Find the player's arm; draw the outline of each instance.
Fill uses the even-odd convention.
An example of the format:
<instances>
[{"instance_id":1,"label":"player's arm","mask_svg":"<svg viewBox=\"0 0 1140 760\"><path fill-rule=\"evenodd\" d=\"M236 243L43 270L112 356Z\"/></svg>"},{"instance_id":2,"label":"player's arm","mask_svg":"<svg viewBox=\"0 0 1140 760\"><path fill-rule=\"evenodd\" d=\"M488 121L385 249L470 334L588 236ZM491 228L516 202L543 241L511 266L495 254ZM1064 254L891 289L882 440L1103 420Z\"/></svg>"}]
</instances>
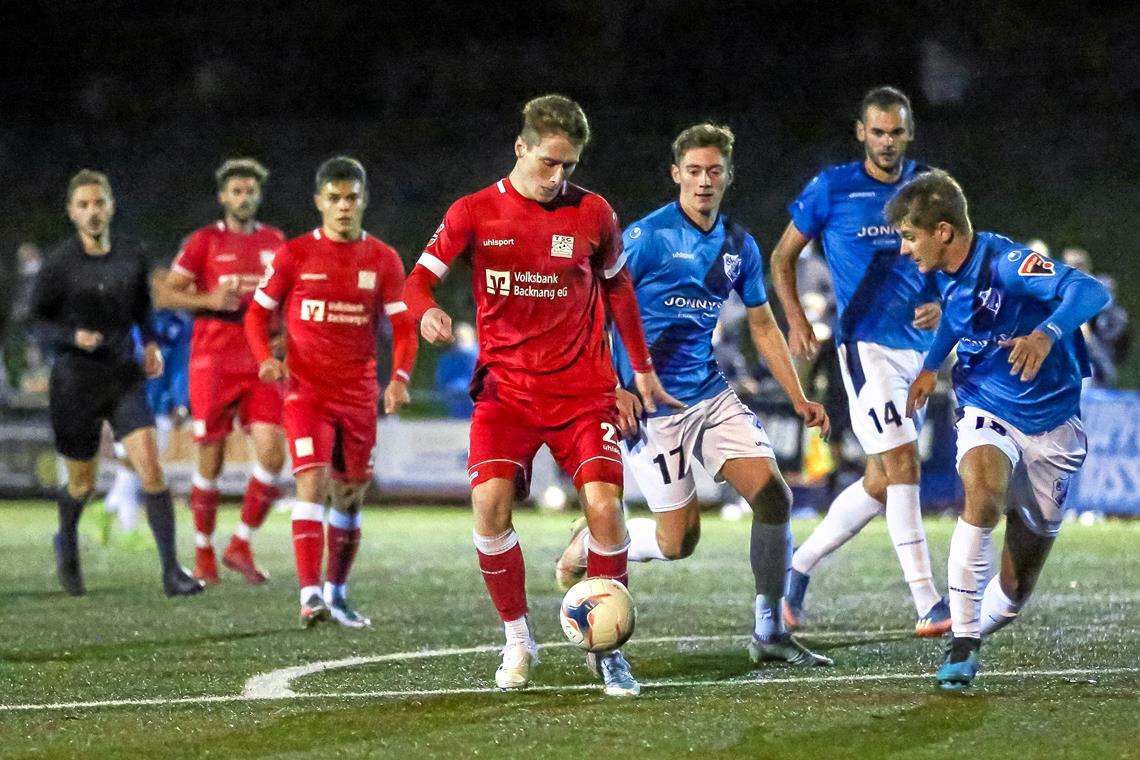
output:
<instances>
[{"instance_id":1,"label":"player's arm","mask_svg":"<svg viewBox=\"0 0 1140 760\"><path fill-rule=\"evenodd\" d=\"M1046 293L1040 293L1036 288L1026 285L1024 290L1032 296L1040 296L1052 292L1054 298L1059 298L1060 302L1054 311L1028 335L1002 341L999 345L1009 348L1010 375L1020 374L1020 379L1024 382L1034 379L1056 341L1080 329L1083 324L1095 316L1109 303L1110 295L1104 285L1094 278L1082 272L1071 269L1061 275L1051 275L1060 279L1053 289L1046 284ZM1051 262L1057 267L1057 262Z\"/></svg>"},{"instance_id":2,"label":"player's arm","mask_svg":"<svg viewBox=\"0 0 1140 760\"><path fill-rule=\"evenodd\" d=\"M139 331L140 339L144 349L144 370L147 377L152 379L162 375L164 364L154 326L153 304L151 298L151 277L144 263L139 268L134 289L134 302L132 312L132 319Z\"/></svg>"},{"instance_id":3,"label":"player's arm","mask_svg":"<svg viewBox=\"0 0 1140 760\"><path fill-rule=\"evenodd\" d=\"M163 278L156 278L153 290L156 308L167 309L201 311L236 311L240 305L240 282L236 279L220 282L214 290L202 293L198 292L194 278L181 271L170 270Z\"/></svg>"},{"instance_id":4,"label":"player's arm","mask_svg":"<svg viewBox=\"0 0 1140 760\"><path fill-rule=\"evenodd\" d=\"M793 355L802 359L812 359L819 350L819 343L807 318L799 297L797 288L796 265L800 254L810 240L790 221L773 251L770 263L775 291L784 309L789 326L787 342Z\"/></svg>"},{"instance_id":5,"label":"player's arm","mask_svg":"<svg viewBox=\"0 0 1140 760\"><path fill-rule=\"evenodd\" d=\"M94 350L102 341L102 335L94 331L74 328L66 323L65 314L67 279L68 274L59 263L58 258L54 255L48 257L34 284L31 300L30 313L37 333L42 339L59 348L72 348L77 347L89 351Z\"/></svg>"},{"instance_id":6,"label":"player's arm","mask_svg":"<svg viewBox=\"0 0 1140 760\"><path fill-rule=\"evenodd\" d=\"M438 345L449 343L453 340L450 316L434 301L433 292L446 275L453 261L467 249L471 238L472 223L465 199L460 199L449 208L442 222L427 243L417 263L405 282L403 298L413 319L419 322L421 336L430 343Z\"/></svg>"},{"instance_id":7,"label":"player's arm","mask_svg":"<svg viewBox=\"0 0 1140 760\"><path fill-rule=\"evenodd\" d=\"M187 240L176 256L168 273L163 278L156 278L153 287L153 297L156 308L198 311L233 311L240 307L240 281L236 278L225 278L213 291L199 292L196 284L204 268L209 245L205 238L196 233Z\"/></svg>"},{"instance_id":8,"label":"player's arm","mask_svg":"<svg viewBox=\"0 0 1140 760\"><path fill-rule=\"evenodd\" d=\"M597 206L598 212L597 221L599 233L598 247L593 256L594 273L599 279L609 315L625 347L634 371L634 384L641 398L641 405L650 413L656 412L658 402L682 410L687 406L667 393L653 368L646 341L639 308L627 262L628 255L623 248L623 241L616 215L607 203L603 201Z\"/></svg>"},{"instance_id":9,"label":"player's arm","mask_svg":"<svg viewBox=\"0 0 1140 760\"><path fill-rule=\"evenodd\" d=\"M924 406L935 390L938 370L957 344L961 336L954 331L949 321L943 320L924 359L923 367L909 388L906 406L906 416L913 417L916 411Z\"/></svg>"},{"instance_id":10,"label":"player's arm","mask_svg":"<svg viewBox=\"0 0 1140 760\"><path fill-rule=\"evenodd\" d=\"M292 284L291 268L288 263L288 247L283 247L275 253L273 261L268 265L243 320L244 333L252 354L259 366L259 378L265 382L277 382L288 376L286 364L274 356L271 343L270 324L273 315L285 298Z\"/></svg>"},{"instance_id":11,"label":"player's arm","mask_svg":"<svg viewBox=\"0 0 1140 760\"><path fill-rule=\"evenodd\" d=\"M782 388L806 426L820 428L821 435L826 439L830 431L830 421L823 406L807 399L792 363L791 354L768 303L748 308L747 315L751 338L757 351L763 358L769 370Z\"/></svg>"},{"instance_id":12,"label":"player's arm","mask_svg":"<svg viewBox=\"0 0 1140 760\"><path fill-rule=\"evenodd\" d=\"M393 331L393 367L392 374L384 392L384 410L386 414L393 414L411 401L408 386L414 366L418 345L415 321L401 297L405 286L403 265L393 251L382 285L383 309L391 324Z\"/></svg>"}]
</instances>

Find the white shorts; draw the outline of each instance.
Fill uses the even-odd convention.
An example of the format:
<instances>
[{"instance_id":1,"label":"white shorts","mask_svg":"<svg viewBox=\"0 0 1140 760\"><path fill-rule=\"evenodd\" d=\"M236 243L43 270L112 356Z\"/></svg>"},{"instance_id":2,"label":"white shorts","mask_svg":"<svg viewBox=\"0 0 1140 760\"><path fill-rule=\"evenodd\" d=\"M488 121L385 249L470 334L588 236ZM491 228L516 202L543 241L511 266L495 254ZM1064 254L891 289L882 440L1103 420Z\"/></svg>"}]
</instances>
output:
<instances>
[{"instance_id":1,"label":"white shorts","mask_svg":"<svg viewBox=\"0 0 1140 760\"><path fill-rule=\"evenodd\" d=\"M875 343L859 341L838 346L841 371L849 402L852 428L866 455L880 454L916 440L925 415L925 408L917 411L914 419L906 417L906 402L910 386L921 370L925 354L917 350L891 348Z\"/></svg>"},{"instance_id":2,"label":"white shorts","mask_svg":"<svg viewBox=\"0 0 1140 760\"><path fill-rule=\"evenodd\" d=\"M1028 435L991 413L972 406L962 408L962 417L956 425L958 467L968 451L979 446L990 445L997 447L1008 457L1015 471L1010 487L1007 511L1017 509L1025 525L1037 535L1055 537L1060 530L1063 506L1068 493L1071 477L1081 466L1086 456L1087 439L1079 418L1074 416L1052 430L1036 435ZM1027 482L1028 488L1016 488L1018 479Z\"/></svg>"},{"instance_id":3,"label":"white shorts","mask_svg":"<svg viewBox=\"0 0 1140 760\"><path fill-rule=\"evenodd\" d=\"M673 511L682 507L695 497L696 491L691 465L694 457L717 482L724 482L720 472L727 459L758 457L776 459L767 435L756 415L742 403L730 388L712 398L702 401L677 414L652 418L643 423L639 439L633 442L623 441L622 446L626 460L650 509L655 512Z\"/></svg>"}]
</instances>

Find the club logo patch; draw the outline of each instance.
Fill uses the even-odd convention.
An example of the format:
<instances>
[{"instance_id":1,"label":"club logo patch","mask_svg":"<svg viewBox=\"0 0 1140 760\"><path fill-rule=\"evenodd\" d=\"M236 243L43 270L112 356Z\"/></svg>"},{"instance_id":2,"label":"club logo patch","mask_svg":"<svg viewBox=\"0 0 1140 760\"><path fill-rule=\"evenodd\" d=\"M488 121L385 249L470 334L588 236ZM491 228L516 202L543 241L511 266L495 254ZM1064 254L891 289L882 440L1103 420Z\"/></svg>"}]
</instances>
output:
<instances>
[{"instance_id":1,"label":"club logo patch","mask_svg":"<svg viewBox=\"0 0 1140 760\"><path fill-rule=\"evenodd\" d=\"M550 255L554 257L569 258L573 257L574 240L574 236L556 235L552 235Z\"/></svg>"},{"instance_id":2,"label":"club logo patch","mask_svg":"<svg viewBox=\"0 0 1140 760\"><path fill-rule=\"evenodd\" d=\"M1052 261L1033 251L1024 261L1018 269L1018 274L1023 277L1042 276L1053 276L1055 273L1055 263Z\"/></svg>"},{"instance_id":3,"label":"club logo patch","mask_svg":"<svg viewBox=\"0 0 1140 760\"><path fill-rule=\"evenodd\" d=\"M377 275L375 271L361 270L358 273L358 288L360 289L375 290Z\"/></svg>"},{"instance_id":4,"label":"club logo patch","mask_svg":"<svg viewBox=\"0 0 1140 760\"><path fill-rule=\"evenodd\" d=\"M729 281L734 282L739 278L742 266L742 260L741 255L726 253L723 258L723 265L725 274Z\"/></svg>"}]
</instances>

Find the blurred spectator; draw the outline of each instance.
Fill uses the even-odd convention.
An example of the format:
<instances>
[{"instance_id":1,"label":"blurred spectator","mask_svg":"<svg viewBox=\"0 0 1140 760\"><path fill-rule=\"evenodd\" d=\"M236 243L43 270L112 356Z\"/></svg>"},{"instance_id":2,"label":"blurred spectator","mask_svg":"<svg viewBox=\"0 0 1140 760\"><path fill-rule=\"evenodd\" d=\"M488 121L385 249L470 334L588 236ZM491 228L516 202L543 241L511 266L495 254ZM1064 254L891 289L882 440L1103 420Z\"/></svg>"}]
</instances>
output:
<instances>
[{"instance_id":1,"label":"blurred spectator","mask_svg":"<svg viewBox=\"0 0 1140 760\"><path fill-rule=\"evenodd\" d=\"M1092 272L1091 258L1087 250L1079 247L1067 247L1062 252L1061 258L1064 263L1086 273L1094 275L1108 290L1112 298L1103 310L1081 328L1086 341L1092 372L1091 380L1085 382L1089 387L1112 388L1116 386L1118 376L1117 367L1127 357L1131 342L1131 330L1128 313L1116 300L1116 282L1113 277Z\"/></svg>"},{"instance_id":2,"label":"blurred spectator","mask_svg":"<svg viewBox=\"0 0 1140 760\"><path fill-rule=\"evenodd\" d=\"M25 378L44 374L44 364L47 358L46 353L30 328L29 317L32 291L43 262L42 250L35 243L25 242L17 248L17 280L15 284L10 317L4 334L3 353L7 384L15 393L24 389Z\"/></svg>"},{"instance_id":3,"label":"blurred spectator","mask_svg":"<svg viewBox=\"0 0 1140 760\"><path fill-rule=\"evenodd\" d=\"M454 418L470 418L474 405L469 394L469 386L476 364L478 349L475 330L471 325L465 322L457 322L452 330L456 341L441 355L437 364L435 376L436 390L445 403L448 415Z\"/></svg>"}]
</instances>

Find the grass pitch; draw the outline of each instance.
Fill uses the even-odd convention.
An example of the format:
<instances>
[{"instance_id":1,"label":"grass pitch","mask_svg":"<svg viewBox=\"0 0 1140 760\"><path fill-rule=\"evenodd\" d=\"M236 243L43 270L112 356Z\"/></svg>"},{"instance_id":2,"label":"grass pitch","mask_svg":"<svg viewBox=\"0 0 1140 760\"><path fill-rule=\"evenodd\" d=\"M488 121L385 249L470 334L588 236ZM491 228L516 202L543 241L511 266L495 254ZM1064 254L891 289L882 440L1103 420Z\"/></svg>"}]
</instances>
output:
<instances>
[{"instance_id":1,"label":"grass pitch","mask_svg":"<svg viewBox=\"0 0 1140 760\"><path fill-rule=\"evenodd\" d=\"M528 562L532 622L545 646L533 688L516 694L491 691L501 631L476 567L465 509L369 509L352 586L353 601L375 621L372 630L350 631L331 625L300 631L287 514L273 514L254 546L273 579L266 587L251 588L227 570L223 585L192 599L168 600L161 595L156 557L148 536L100 543L98 505L89 508L82 528L87 597L67 599L56 588L50 544L55 512L46 502L0 505L0 624L0 756L11 757L492 757L911 758L1140 757L1140 553L1140 523L1066 524L1030 606L1013 626L986 641L978 685L963 694L942 693L933 682L943 643L912 638L913 611L882 521L873 524L814 574L807 602L812 625L802 640L837 660L833 669L750 668L744 648L751 625L748 524L706 515L701 545L688 561L633 566L631 588L639 610L637 635L625 650L645 688L640 700L607 699L559 630L552 566L566 539L570 517L522 511L515 517ZM939 584L943 587L951 521L937 518L926 523ZM179 529L184 562L192 555L189 516L182 509ZM221 513L219 537L237 522L236 508ZM816 523L796 522L794 533L801 541ZM313 664L351 659L336 668ZM243 698L247 687L266 698Z\"/></svg>"}]
</instances>

